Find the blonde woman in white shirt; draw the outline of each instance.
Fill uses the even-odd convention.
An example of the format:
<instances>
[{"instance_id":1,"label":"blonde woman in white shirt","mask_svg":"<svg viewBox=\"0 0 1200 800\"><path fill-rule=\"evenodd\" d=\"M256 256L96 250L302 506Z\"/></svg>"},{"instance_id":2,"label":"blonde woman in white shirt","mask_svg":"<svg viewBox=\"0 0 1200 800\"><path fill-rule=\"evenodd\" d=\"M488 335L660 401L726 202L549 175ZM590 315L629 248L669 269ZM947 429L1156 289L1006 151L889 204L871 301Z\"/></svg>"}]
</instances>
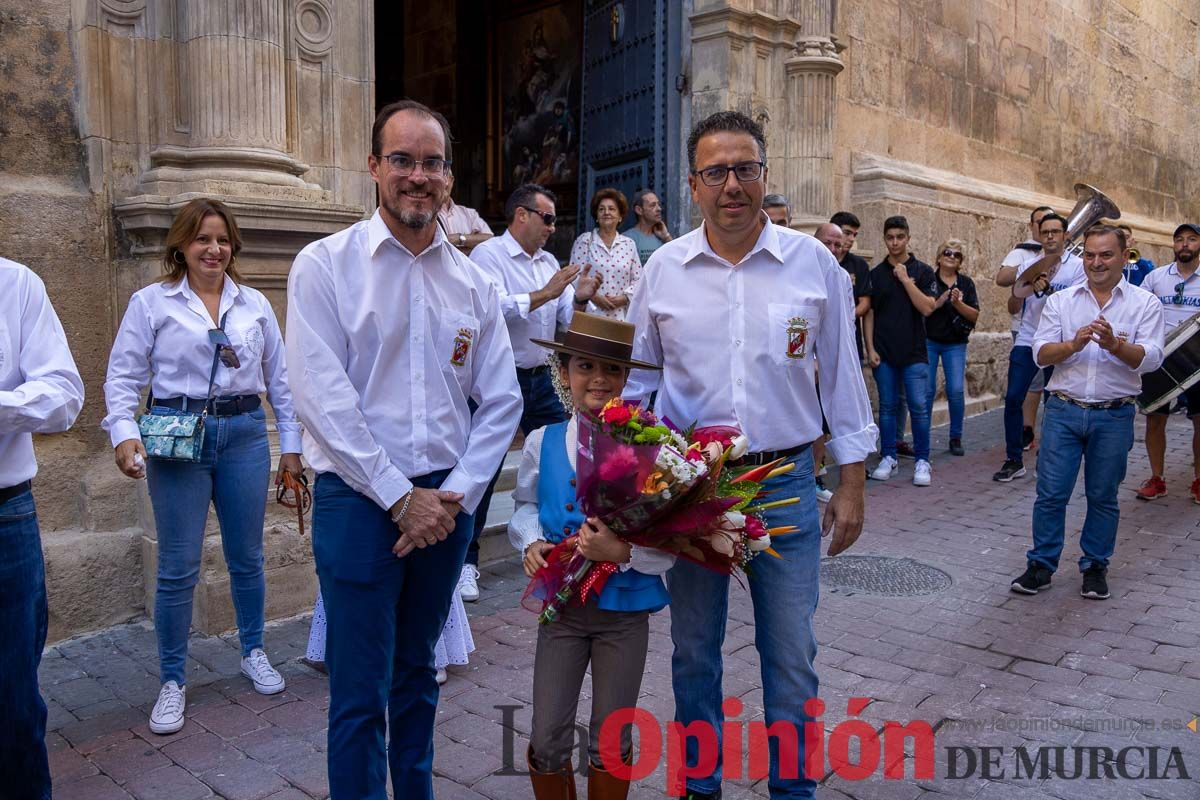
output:
<instances>
[{"instance_id":1,"label":"blonde woman in white shirt","mask_svg":"<svg viewBox=\"0 0 1200 800\"><path fill-rule=\"evenodd\" d=\"M614 319L623 320L633 291L642 274L642 265L636 244L631 238L617 232L617 227L628 211L628 203L623 193L613 188L605 188L596 192L591 201L590 210L596 225L595 229L579 236L572 247L570 263L581 266L591 265L591 273L601 278L600 286L591 299L592 312Z\"/></svg>"},{"instance_id":2,"label":"blonde woman in white shirt","mask_svg":"<svg viewBox=\"0 0 1200 800\"><path fill-rule=\"evenodd\" d=\"M187 643L194 590L200 568L209 503L216 506L241 642L241 671L261 694L281 693L286 685L263 651L265 584L262 548L263 524L270 477L270 459L264 415L259 395L265 391L276 416L282 451L276 483L285 471L302 476L300 433L287 384L283 342L275 314L264 295L241 283L235 265L242 241L233 214L218 200L196 199L183 206L167 235L163 278L133 294L111 351L105 391L108 414L101 425L110 435L119 469L130 478L147 477L159 543L155 614L163 685L148 727L159 735L177 732L184 724ZM136 420L142 389L150 387L149 414L172 415L207 412L199 462L147 458Z\"/></svg>"}]
</instances>

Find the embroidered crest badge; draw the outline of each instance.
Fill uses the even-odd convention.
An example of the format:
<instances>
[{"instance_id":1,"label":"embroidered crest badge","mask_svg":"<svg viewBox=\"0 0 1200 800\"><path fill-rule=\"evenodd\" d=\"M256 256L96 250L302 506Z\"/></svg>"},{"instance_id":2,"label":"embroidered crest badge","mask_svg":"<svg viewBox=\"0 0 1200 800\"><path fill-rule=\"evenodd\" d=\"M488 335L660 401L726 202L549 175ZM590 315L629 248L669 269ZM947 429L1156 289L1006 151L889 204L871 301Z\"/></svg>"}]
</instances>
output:
<instances>
[{"instance_id":1,"label":"embroidered crest badge","mask_svg":"<svg viewBox=\"0 0 1200 800\"><path fill-rule=\"evenodd\" d=\"M808 320L803 317L794 317L788 320L787 333L787 349L786 354L788 358L797 359L806 358L808 330Z\"/></svg>"},{"instance_id":2,"label":"embroidered crest badge","mask_svg":"<svg viewBox=\"0 0 1200 800\"><path fill-rule=\"evenodd\" d=\"M468 357L474 334L474 331L468 328L460 328L454 341L451 362L455 366L464 366Z\"/></svg>"}]
</instances>

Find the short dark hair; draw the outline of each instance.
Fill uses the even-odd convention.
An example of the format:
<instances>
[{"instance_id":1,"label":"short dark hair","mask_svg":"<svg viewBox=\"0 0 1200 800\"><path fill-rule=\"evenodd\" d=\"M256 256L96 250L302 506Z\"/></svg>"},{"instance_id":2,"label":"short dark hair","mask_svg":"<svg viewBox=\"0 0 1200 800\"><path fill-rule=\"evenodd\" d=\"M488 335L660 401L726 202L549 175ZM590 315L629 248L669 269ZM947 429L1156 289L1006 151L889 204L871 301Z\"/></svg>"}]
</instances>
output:
<instances>
[{"instance_id":1,"label":"short dark hair","mask_svg":"<svg viewBox=\"0 0 1200 800\"><path fill-rule=\"evenodd\" d=\"M861 224L859 218L849 211L838 211L832 215L829 222L840 227L848 226L856 228L861 228Z\"/></svg>"},{"instance_id":2,"label":"short dark hair","mask_svg":"<svg viewBox=\"0 0 1200 800\"><path fill-rule=\"evenodd\" d=\"M1084 235L1084 240L1093 236L1112 234L1117 238L1120 249L1123 251L1127 248L1127 240L1125 232L1118 226L1103 224L1097 224L1088 229Z\"/></svg>"},{"instance_id":3,"label":"short dark hair","mask_svg":"<svg viewBox=\"0 0 1200 800\"><path fill-rule=\"evenodd\" d=\"M790 206L788 200L783 194L773 193L764 196L762 206L763 208L782 207L790 210Z\"/></svg>"},{"instance_id":4,"label":"short dark hair","mask_svg":"<svg viewBox=\"0 0 1200 800\"><path fill-rule=\"evenodd\" d=\"M389 119L397 113L404 111L413 111L429 117L438 122L444 134L444 157L447 162L452 161L452 138L448 122L442 114L417 101L409 99L402 99L385 105L378 113L372 129L371 153L376 156L382 156L382 131Z\"/></svg>"},{"instance_id":5,"label":"short dark hair","mask_svg":"<svg viewBox=\"0 0 1200 800\"><path fill-rule=\"evenodd\" d=\"M1056 220L1062 223L1062 225L1065 232L1068 224L1066 219L1056 213L1050 213L1043 217L1039 224L1039 232L1043 224L1048 221Z\"/></svg>"},{"instance_id":6,"label":"short dark hair","mask_svg":"<svg viewBox=\"0 0 1200 800\"><path fill-rule=\"evenodd\" d=\"M644 200L647 195L655 195L657 198L657 193L650 189L640 189L633 195L632 207L635 209L640 207L644 207Z\"/></svg>"},{"instance_id":7,"label":"short dark hair","mask_svg":"<svg viewBox=\"0 0 1200 800\"><path fill-rule=\"evenodd\" d=\"M761 160L765 162L767 149L765 134L761 126L748 116L738 111L721 111L710 115L695 125L688 136L687 149L689 168L694 171L696 167L696 151L699 140L705 136L720 132L744 133L751 136L757 143Z\"/></svg>"},{"instance_id":8,"label":"short dark hair","mask_svg":"<svg viewBox=\"0 0 1200 800\"><path fill-rule=\"evenodd\" d=\"M1042 211L1048 211L1052 214L1055 213L1053 208L1048 206L1043 205L1036 208L1031 212L1030 219L1030 223L1034 222L1034 220L1037 214Z\"/></svg>"},{"instance_id":9,"label":"short dark hair","mask_svg":"<svg viewBox=\"0 0 1200 800\"><path fill-rule=\"evenodd\" d=\"M517 187L510 195L505 206L506 223L510 224L514 221L516 208L528 206L534 197L541 195L545 197L553 204L557 204L557 198L551 190L537 183L526 183Z\"/></svg>"},{"instance_id":10,"label":"short dark hair","mask_svg":"<svg viewBox=\"0 0 1200 800\"><path fill-rule=\"evenodd\" d=\"M885 235L889 230L898 229L904 230L906 233L910 230L908 222L905 216L899 215L894 215L885 220L883 228Z\"/></svg>"},{"instance_id":11,"label":"short dark hair","mask_svg":"<svg viewBox=\"0 0 1200 800\"><path fill-rule=\"evenodd\" d=\"M616 188L611 187L607 187L597 191L592 197L590 205L590 209L593 220L598 219L598 211L600 203L606 199L613 200L617 205L619 214L622 219L628 214L628 202L624 194Z\"/></svg>"},{"instance_id":12,"label":"short dark hair","mask_svg":"<svg viewBox=\"0 0 1200 800\"><path fill-rule=\"evenodd\" d=\"M1122 223L1113 226L1125 232L1127 236L1132 234L1132 229L1129 225Z\"/></svg>"}]
</instances>

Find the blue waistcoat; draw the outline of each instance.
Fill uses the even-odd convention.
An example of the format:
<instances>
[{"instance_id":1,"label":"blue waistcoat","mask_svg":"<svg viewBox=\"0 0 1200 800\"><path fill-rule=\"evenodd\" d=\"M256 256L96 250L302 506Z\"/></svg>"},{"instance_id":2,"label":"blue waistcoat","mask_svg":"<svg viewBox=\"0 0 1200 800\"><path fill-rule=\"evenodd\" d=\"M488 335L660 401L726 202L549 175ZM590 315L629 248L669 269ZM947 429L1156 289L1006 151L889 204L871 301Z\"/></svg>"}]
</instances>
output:
<instances>
[{"instance_id":1,"label":"blue waistcoat","mask_svg":"<svg viewBox=\"0 0 1200 800\"><path fill-rule=\"evenodd\" d=\"M566 449L566 422L545 426L541 448L538 487L539 519L546 541L557 543L576 532L586 518L578 506L575 483L576 475L569 462ZM598 600L598 608L611 611L659 611L669 603L669 595L661 577L629 569L611 574Z\"/></svg>"}]
</instances>

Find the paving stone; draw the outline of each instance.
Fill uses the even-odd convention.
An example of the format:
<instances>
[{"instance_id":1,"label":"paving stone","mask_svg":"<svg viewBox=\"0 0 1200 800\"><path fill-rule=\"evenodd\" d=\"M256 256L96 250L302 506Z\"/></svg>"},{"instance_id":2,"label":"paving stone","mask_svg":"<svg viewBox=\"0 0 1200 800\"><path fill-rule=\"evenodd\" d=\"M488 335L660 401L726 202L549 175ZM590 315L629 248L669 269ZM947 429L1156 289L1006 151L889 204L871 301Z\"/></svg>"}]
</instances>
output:
<instances>
[{"instance_id":1,"label":"paving stone","mask_svg":"<svg viewBox=\"0 0 1200 800\"><path fill-rule=\"evenodd\" d=\"M316 749L307 737L311 732L300 734L276 727L270 727L251 732L228 742L247 756L262 763L274 765L290 761L317 760L324 762L324 756L318 756Z\"/></svg>"},{"instance_id":2,"label":"paving stone","mask_svg":"<svg viewBox=\"0 0 1200 800\"><path fill-rule=\"evenodd\" d=\"M287 782L270 768L247 759L201 774L199 779L225 800L259 800L289 787Z\"/></svg>"},{"instance_id":3,"label":"paving stone","mask_svg":"<svg viewBox=\"0 0 1200 800\"><path fill-rule=\"evenodd\" d=\"M89 758L93 764L119 784L124 784L132 778L168 765L170 761L159 753L159 751L140 738L134 737L91 754Z\"/></svg>"},{"instance_id":4,"label":"paving stone","mask_svg":"<svg viewBox=\"0 0 1200 800\"><path fill-rule=\"evenodd\" d=\"M242 752L216 735L206 732L202 732L162 747L161 752L172 761L195 775L228 765L246 757Z\"/></svg>"},{"instance_id":5,"label":"paving stone","mask_svg":"<svg viewBox=\"0 0 1200 800\"><path fill-rule=\"evenodd\" d=\"M210 788L179 767L173 765L135 777L125 786L137 800L198 800L214 796Z\"/></svg>"},{"instance_id":6,"label":"paving stone","mask_svg":"<svg viewBox=\"0 0 1200 800\"><path fill-rule=\"evenodd\" d=\"M130 800L131 795L115 783L108 776L96 775L63 784L56 784L53 788L56 797L72 800Z\"/></svg>"},{"instance_id":7,"label":"paving stone","mask_svg":"<svg viewBox=\"0 0 1200 800\"><path fill-rule=\"evenodd\" d=\"M300 789L312 798L325 798L329 796L330 792L326 760L315 756L314 758L286 761L275 767L278 773L285 778L294 786Z\"/></svg>"},{"instance_id":8,"label":"paving stone","mask_svg":"<svg viewBox=\"0 0 1200 800\"><path fill-rule=\"evenodd\" d=\"M200 724L206 729L226 739L231 739L261 728L267 727L270 723L242 706L234 704L206 706L194 713L189 713L189 719Z\"/></svg>"}]
</instances>

